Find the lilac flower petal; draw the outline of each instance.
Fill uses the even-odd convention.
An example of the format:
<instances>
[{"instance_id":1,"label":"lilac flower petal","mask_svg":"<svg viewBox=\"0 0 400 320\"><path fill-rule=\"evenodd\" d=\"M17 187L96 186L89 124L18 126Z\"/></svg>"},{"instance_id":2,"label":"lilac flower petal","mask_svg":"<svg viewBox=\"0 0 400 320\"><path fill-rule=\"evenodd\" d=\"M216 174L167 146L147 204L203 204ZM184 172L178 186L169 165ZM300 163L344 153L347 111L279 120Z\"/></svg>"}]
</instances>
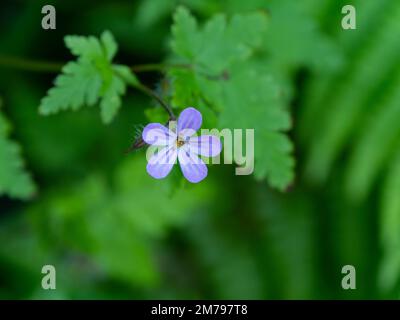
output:
<instances>
[{"instance_id":1,"label":"lilac flower petal","mask_svg":"<svg viewBox=\"0 0 400 320\"><path fill-rule=\"evenodd\" d=\"M195 137L191 137L189 141L189 145L190 151L196 154L208 157L215 157L221 152L222 148L221 142L219 138L219 137L212 135L201 135L203 136Z\"/></svg>"},{"instance_id":2,"label":"lilac flower petal","mask_svg":"<svg viewBox=\"0 0 400 320\"><path fill-rule=\"evenodd\" d=\"M196 131L194 129L188 128L186 129L184 129L179 132L179 138L183 140L184 141L188 142L192 136L196 134Z\"/></svg>"},{"instance_id":3,"label":"lilac flower petal","mask_svg":"<svg viewBox=\"0 0 400 320\"><path fill-rule=\"evenodd\" d=\"M181 130L186 129L192 129L196 131L201 128L202 120L202 116L200 112L194 108L190 107L185 109L181 112L181 113L178 119L178 123L177 132L179 133Z\"/></svg>"},{"instance_id":4,"label":"lilac flower petal","mask_svg":"<svg viewBox=\"0 0 400 320\"><path fill-rule=\"evenodd\" d=\"M181 169L184 176L189 182L193 183L197 183L203 180L207 176L208 172L207 166L205 164L198 156L192 153L186 148L180 148L178 151L178 157Z\"/></svg>"},{"instance_id":5,"label":"lilac flower petal","mask_svg":"<svg viewBox=\"0 0 400 320\"><path fill-rule=\"evenodd\" d=\"M149 123L144 129L142 135L143 140L148 144L153 145L160 146L164 146L169 145L175 142L176 140L176 134L168 129L168 128L158 123Z\"/></svg>"},{"instance_id":6,"label":"lilac flower petal","mask_svg":"<svg viewBox=\"0 0 400 320\"><path fill-rule=\"evenodd\" d=\"M152 156L148 162L146 169L149 174L156 179L160 179L164 178L168 175L176 161L177 157L177 149L175 145L169 146L164 148L157 153Z\"/></svg>"}]
</instances>

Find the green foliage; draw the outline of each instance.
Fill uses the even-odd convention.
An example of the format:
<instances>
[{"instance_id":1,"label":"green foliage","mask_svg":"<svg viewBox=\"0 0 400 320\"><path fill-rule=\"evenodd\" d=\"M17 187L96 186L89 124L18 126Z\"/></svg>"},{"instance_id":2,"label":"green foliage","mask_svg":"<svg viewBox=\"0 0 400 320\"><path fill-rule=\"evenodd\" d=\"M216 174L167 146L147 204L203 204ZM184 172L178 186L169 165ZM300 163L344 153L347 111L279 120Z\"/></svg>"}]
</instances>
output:
<instances>
[{"instance_id":1,"label":"green foliage","mask_svg":"<svg viewBox=\"0 0 400 320\"><path fill-rule=\"evenodd\" d=\"M400 5L393 3L391 9L384 18L381 25L375 29L373 34L369 36L368 41L365 46L360 48L359 53L354 59L351 69L344 69L341 78L339 88L336 88L334 96L329 101L329 106L338 106L338 108L330 107L325 107L327 111L322 117L321 124L324 128L323 134L318 135L314 137L311 147L309 166L309 170L315 179L322 180L326 178L332 165L333 161L337 158L340 151L344 146L356 125L362 110L363 106L367 106L374 93L379 94L381 89L379 85L384 81L395 65L400 45L397 39L400 34ZM380 68L370 68L377 65L383 60L386 63ZM387 30L393 30L389 33Z\"/></svg>"},{"instance_id":2,"label":"green foliage","mask_svg":"<svg viewBox=\"0 0 400 320\"><path fill-rule=\"evenodd\" d=\"M119 169L112 176L112 187L102 175L98 174L88 177L79 184L71 187L63 187L48 194L46 201L39 205L34 207L30 213L30 218L38 230L46 230L45 234L41 233L44 243L56 243L65 254L84 255L88 257L96 270L109 275L117 280L126 282L133 286L151 286L159 281L152 256L156 239L162 236L165 231L169 226L183 223L188 213L198 206L207 206L213 199L211 185L206 189L200 185L189 193L180 188L174 192L176 179L172 177L167 178L166 184L160 184L149 176L145 171L146 162L142 155L138 155L123 163Z\"/></svg>"},{"instance_id":3,"label":"green foliage","mask_svg":"<svg viewBox=\"0 0 400 320\"><path fill-rule=\"evenodd\" d=\"M274 13L267 34L266 48L270 54L274 64L277 64L284 71L290 71L300 65L305 65L314 70L324 70L324 72L336 68L341 62L341 58L337 46L325 35L319 31L316 20L307 12L308 5L303 2L286 0L272 0L268 10ZM316 4L313 0L311 5L318 9L324 1ZM287 18L289 15L293 23L288 23Z\"/></svg>"},{"instance_id":4,"label":"green foliage","mask_svg":"<svg viewBox=\"0 0 400 320\"><path fill-rule=\"evenodd\" d=\"M85 4L85 10L75 10L81 4L72 0L58 3L57 14L65 18L55 32L42 32L37 26L42 1L23 4L18 11L7 3L1 8L14 19L6 20L1 31L0 86L6 105L0 116L0 225L0 292L0 299L197 299L206 298L319 299L400 298L400 201L399 63L400 6L397 0L353 0L357 13L357 30L343 30L340 26L344 0L226 0L144 0L128 3L105 1ZM139 151L125 155L125 151L148 122L166 123L168 115L163 108L138 92L124 95L128 85L140 90L152 89L178 113L189 105L202 111L204 128L255 129L255 177L234 176L232 166L210 165L208 178L196 185L186 183L177 165L163 181L152 179L146 172L145 154ZM49 71L55 69L52 60L68 61L40 106L40 115L35 108L44 90L51 85L47 76L27 71ZM44 291L40 286L43 264L53 264L57 270L57 291ZM355 265L357 274L357 290L341 290L341 268L347 264ZM65 42L74 57L73 62L60 45L60 34L98 34L109 28L99 37L65 36ZM29 168L40 188L38 193L24 166L20 150L14 141L22 145ZM101 117L110 126L103 126L86 106L99 105ZM292 183L294 175L293 143L296 157L296 183ZM143 72L140 84L132 69ZM34 201L16 201L34 196Z\"/></svg>"},{"instance_id":5,"label":"green foliage","mask_svg":"<svg viewBox=\"0 0 400 320\"><path fill-rule=\"evenodd\" d=\"M117 51L117 45L113 37L110 32L106 31L102 33L100 40L94 37L70 36L66 36L65 39L66 46L70 49L71 53L78 57L77 62L70 62L65 65L62 70L63 73L56 78L54 87L49 90L47 96L42 99L39 109L42 115L46 115L56 113L62 110L70 109L76 110L86 105L91 106L95 104L100 100L101 117L104 123L110 123L115 116L121 104L121 97L125 92L127 83L134 85L138 84L136 77L130 72L127 66L113 65L112 61Z\"/></svg>"},{"instance_id":6,"label":"green foliage","mask_svg":"<svg viewBox=\"0 0 400 320\"><path fill-rule=\"evenodd\" d=\"M310 284L317 282L318 273L315 269L317 256L316 251L317 237L316 223L309 204L302 194L292 194L289 202L284 195L269 193L263 187L251 189L251 197L255 202L260 204L255 210L255 223L260 226L260 233L254 240L254 245L260 253L258 258L265 269L276 276L268 277L264 280L273 297L280 294L290 299L311 298ZM291 236L282 238L282 234L290 234Z\"/></svg>"},{"instance_id":7,"label":"green foliage","mask_svg":"<svg viewBox=\"0 0 400 320\"><path fill-rule=\"evenodd\" d=\"M291 127L288 113L285 109L280 94L280 90L268 69L262 66L265 61L254 58L254 51L262 45L267 27L267 16L263 13L251 13L244 15L234 15L227 23L227 18L222 15L218 15L211 19L200 30L194 17L185 8L179 7L174 16L174 24L172 28L173 38L172 47L178 59L192 66L190 70L177 70L171 71L170 75L173 79L173 93L172 102L176 105L182 107L194 104L203 110L210 108L219 113L219 118L217 124L219 128L255 129L255 176L259 179L267 177L271 185L283 190L293 180L293 159L291 158L292 144L284 133Z\"/></svg>"},{"instance_id":8,"label":"green foliage","mask_svg":"<svg viewBox=\"0 0 400 320\"><path fill-rule=\"evenodd\" d=\"M244 236L238 236L238 227L236 223L230 223L228 227L223 217L212 217L205 215L197 215L187 227L186 233L189 244L194 256L198 259L200 265L203 272L208 275L213 294L221 299L260 299L263 295L263 284L258 281L260 276L255 257L251 253L250 244ZM207 232L207 237L203 237L205 232ZM224 268L219 267L224 264Z\"/></svg>"},{"instance_id":9,"label":"green foliage","mask_svg":"<svg viewBox=\"0 0 400 320\"><path fill-rule=\"evenodd\" d=\"M389 0L378 3L374 1L360 1L356 3L358 24L357 33L337 32L338 41L346 55L347 61L343 66L321 77L316 76L310 81L304 111L300 120L302 141L308 150L308 159L306 163L306 177L318 185L335 179L341 187L341 195L345 204L349 199L353 205L361 208L368 202L374 217L380 221L380 228L374 228L374 232L380 232L376 240L383 252L383 258L379 265L379 288L387 295L397 288L399 272L398 240L399 228L398 218L400 211L397 202L399 189L398 184L398 154L400 135L398 120L400 116L399 76L398 53L400 49L398 39L400 35L400 6L398 2ZM354 217L362 220L362 215L359 212L341 223L341 230L347 226L355 227ZM355 229L348 228L349 238L354 239ZM377 196L381 197L379 210L375 206Z\"/></svg>"},{"instance_id":10,"label":"green foliage","mask_svg":"<svg viewBox=\"0 0 400 320\"><path fill-rule=\"evenodd\" d=\"M207 22L202 30L199 30L196 19L183 7L179 7L174 16L174 24L172 27L173 40L172 49L179 57L187 59L187 61L194 64L195 68L205 68L205 72L217 75L234 62L246 59L250 56L254 48L260 45L263 34L266 29L267 20L265 14L259 13L233 16L228 23L225 15L217 15Z\"/></svg>"},{"instance_id":11,"label":"green foliage","mask_svg":"<svg viewBox=\"0 0 400 320\"><path fill-rule=\"evenodd\" d=\"M393 162L389 168L388 173L384 187L382 201L381 232L381 240L384 248L379 280L379 284L384 292L390 292L399 282L400 272L400 235L399 231L400 219L400 199L398 195L400 188L400 155L397 154Z\"/></svg>"},{"instance_id":12,"label":"green foliage","mask_svg":"<svg viewBox=\"0 0 400 320\"><path fill-rule=\"evenodd\" d=\"M279 88L276 87L270 76L256 73L252 71L252 64L233 69L231 73L231 80L223 87L224 103L226 107L221 113L220 118L220 127L237 128L254 128L255 132L255 176L260 179L267 176L271 185L283 189L293 180L293 167L294 161L289 155L292 150L292 145L288 138L279 131L289 130L291 124L288 113L284 109L282 103L279 99Z\"/></svg>"},{"instance_id":13,"label":"green foliage","mask_svg":"<svg viewBox=\"0 0 400 320\"><path fill-rule=\"evenodd\" d=\"M355 143L355 147L350 159L347 174L347 191L349 195L358 200L362 199L367 195L380 171L387 161L391 159L399 146L400 132L400 126L398 126L398 121L400 117L400 93L398 89L400 85L400 72L397 72L396 78L392 80L391 87L378 103L378 108L372 112L370 119L366 120L365 124L360 131L359 138Z\"/></svg>"},{"instance_id":14,"label":"green foliage","mask_svg":"<svg viewBox=\"0 0 400 320\"><path fill-rule=\"evenodd\" d=\"M10 125L1 112L0 114L0 195L6 194L13 198L26 199L31 198L36 189L33 181L29 173L25 170L25 166L21 154L21 150L20 146L9 138L10 130ZM1 100L0 102L0 112L1 110Z\"/></svg>"},{"instance_id":15,"label":"green foliage","mask_svg":"<svg viewBox=\"0 0 400 320\"><path fill-rule=\"evenodd\" d=\"M319 74L310 79L309 84L309 90L307 90L307 103L305 104L300 123L301 128L300 133L303 139L310 139L314 132L311 128L315 122L315 118L320 118L323 114L324 109L323 106L327 96L331 95L336 91L339 84L338 79L343 76L347 69L351 67L354 57L358 55L360 48L363 48L376 28L379 28L382 17L386 15L387 4L390 0L378 2L373 0L358 0L354 5L358 8L357 13L357 20L362 31L354 32L342 32L337 28L334 29L338 39L337 41L343 51L346 55L344 62L340 67L330 71Z\"/></svg>"},{"instance_id":16,"label":"green foliage","mask_svg":"<svg viewBox=\"0 0 400 320\"><path fill-rule=\"evenodd\" d=\"M93 176L82 182L78 188L63 189L64 195L60 197L56 195L50 195L45 206L40 206L33 209L32 218L37 226L47 230L46 240L54 241L59 244L59 249L63 249L69 252L79 254L86 254L100 271L108 273L117 279L121 279L134 284L151 283L155 281L155 275L149 254L148 244L140 239L130 225L123 220L120 214L112 210L112 199L107 192L107 187L101 177ZM81 189L85 191L86 196L82 197ZM126 256L126 260L117 259L121 256ZM90 197L91 201L87 204L86 197Z\"/></svg>"}]
</instances>

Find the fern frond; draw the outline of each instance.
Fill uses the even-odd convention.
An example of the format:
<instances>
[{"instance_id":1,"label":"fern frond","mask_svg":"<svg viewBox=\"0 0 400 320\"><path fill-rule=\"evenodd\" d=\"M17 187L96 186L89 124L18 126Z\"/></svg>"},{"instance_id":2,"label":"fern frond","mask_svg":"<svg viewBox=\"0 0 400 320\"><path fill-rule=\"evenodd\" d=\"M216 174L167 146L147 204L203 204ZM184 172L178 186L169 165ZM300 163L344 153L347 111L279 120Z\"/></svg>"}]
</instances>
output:
<instances>
[{"instance_id":1,"label":"fern frond","mask_svg":"<svg viewBox=\"0 0 400 320\"><path fill-rule=\"evenodd\" d=\"M369 43L348 71L346 76L330 101L325 101L326 105L326 112L320 126L315 129L320 131L312 141L307 170L310 177L320 181L324 180L327 176L333 163L336 159L341 150L346 144L359 120L359 116L363 108L368 107L369 98L374 94L379 94L378 90L381 83L397 63L398 55L400 48L400 43L398 40L400 36L400 3L396 2L394 6L393 10L389 12L384 22L374 35L370 36Z\"/></svg>"},{"instance_id":2,"label":"fern frond","mask_svg":"<svg viewBox=\"0 0 400 320\"><path fill-rule=\"evenodd\" d=\"M376 111L372 113L369 120L363 127L360 133L360 139L355 141L349 164L347 168L346 186L347 194L354 199L359 201L364 199L371 187L376 177L396 150L400 140L400 72L397 72L397 77L390 85L391 89L386 93L384 99L376 104L380 107Z\"/></svg>"}]
</instances>

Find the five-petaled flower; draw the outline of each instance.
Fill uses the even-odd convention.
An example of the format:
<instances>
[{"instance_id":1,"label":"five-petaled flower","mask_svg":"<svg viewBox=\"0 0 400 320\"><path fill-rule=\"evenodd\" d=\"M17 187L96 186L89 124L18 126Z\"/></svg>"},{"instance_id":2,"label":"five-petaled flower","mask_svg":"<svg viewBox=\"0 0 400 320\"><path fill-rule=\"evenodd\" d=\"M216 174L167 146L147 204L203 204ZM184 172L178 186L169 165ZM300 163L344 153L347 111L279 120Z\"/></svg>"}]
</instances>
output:
<instances>
[{"instance_id":1,"label":"five-petaled flower","mask_svg":"<svg viewBox=\"0 0 400 320\"><path fill-rule=\"evenodd\" d=\"M157 152L153 154L148 161L147 168L147 172L153 177L157 179L161 179L167 176L178 159L182 171L185 178L192 183L197 183L204 179L208 173L207 166L199 156L212 157L216 156L220 153L222 148L220 138L210 135L195 136L196 131L200 129L202 122L202 116L200 112L194 108L190 107L182 110L174 129L170 122L169 128L159 123L150 123L144 129L142 135L143 140L148 144L157 147Z\"/></svg>"}]
</instances>

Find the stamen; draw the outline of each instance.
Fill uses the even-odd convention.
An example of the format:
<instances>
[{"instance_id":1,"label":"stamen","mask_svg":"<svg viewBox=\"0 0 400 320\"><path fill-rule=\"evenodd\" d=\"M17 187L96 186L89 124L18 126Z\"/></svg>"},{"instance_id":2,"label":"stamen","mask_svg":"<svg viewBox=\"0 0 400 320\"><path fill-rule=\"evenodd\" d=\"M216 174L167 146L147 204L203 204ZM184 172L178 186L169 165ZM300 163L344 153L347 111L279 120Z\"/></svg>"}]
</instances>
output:
<instances>
[{"instance_id":1,"label":"stamen","mask_svg":"<svg viewBox=\"0 0 400 320\"><path fill-rule=\"evenodd\" d=\"M185 143L186 142L179 137L176 142L176 144L178 148L183 146Z\"/></svg>"}]
</instances>

